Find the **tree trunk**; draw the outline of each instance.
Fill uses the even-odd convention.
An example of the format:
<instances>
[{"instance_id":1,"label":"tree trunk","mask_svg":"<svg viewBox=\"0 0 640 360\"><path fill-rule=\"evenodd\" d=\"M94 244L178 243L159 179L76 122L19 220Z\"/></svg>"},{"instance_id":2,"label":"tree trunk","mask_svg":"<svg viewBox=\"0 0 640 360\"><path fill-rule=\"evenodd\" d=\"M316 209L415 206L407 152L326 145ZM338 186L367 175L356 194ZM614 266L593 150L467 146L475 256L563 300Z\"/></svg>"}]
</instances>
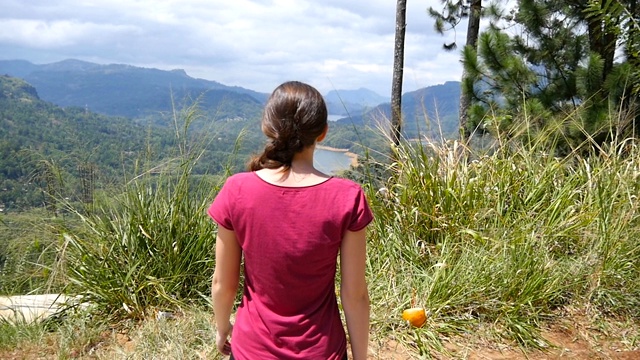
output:
<instances>
[{"instance_id":1,"label":"tree trunk","mask_svg":"<svg viewBox=\"0 0 640 360\"><path fill-rule=\"evenodd\" d=\"M604 81L613 68L617 40L617 36L611 28L611 26L607 26L604 19L596 17L588 21L588 32L590 48L590 51L599 54L604 63L602 79ZM604 9L605 2L601 0L600 5L601 9ZM618 22L618 20L608 20L611 21Z\"/></svg>"},{"instance_id":2,"label":"tree trunk","mask_svg":"<svg viewBox=\"0 0 640 360\"><path fill-rule=\"evenodd\" d=\"M479 34L481 11L482 5L480 0L472 0L470 7L469 17L466 41L466 46L472 47L475 50L477 50L477 42ZM471 104L471 99L469 94L461 88L459 107L459 114L460 134L463 141L469 138L471 134L467 126L468 118L468 110ZM467 72L463 67L462 84L468 76Z\"/></svg>"},{"instance_id":3,"label":"tree trunk","mask_svg":"<svg viewBox=\"0 0 640 360\"><path fill-rule=\"evenodd\" d=\"M640 65L639 59L640 55L634 50L638 50L639 46L640 38L640 26L637 21L633 21L629 23L629 28L628 30L629 34L628 41L625 45L625 55L627 59L631 64L635 66ZM640 7L637 0L631 0L629 3L629 11L632 19L640 19Z\"/></svg>"},{"instance_id":4,"label":"tree trunk","mask_svg":"<svg viewBox=\"0 0 640 360\"><path fill-rule=\"evenodd\" d=\"M399 145L402 127L402 117L401 104L402 90L403 74L404 52L404 48L406 24L406 0L397 0L396 17L395 41L394 54L394 60L393 75L391 97L391 137L395 145Z\"/></svg>"}]
</instances>

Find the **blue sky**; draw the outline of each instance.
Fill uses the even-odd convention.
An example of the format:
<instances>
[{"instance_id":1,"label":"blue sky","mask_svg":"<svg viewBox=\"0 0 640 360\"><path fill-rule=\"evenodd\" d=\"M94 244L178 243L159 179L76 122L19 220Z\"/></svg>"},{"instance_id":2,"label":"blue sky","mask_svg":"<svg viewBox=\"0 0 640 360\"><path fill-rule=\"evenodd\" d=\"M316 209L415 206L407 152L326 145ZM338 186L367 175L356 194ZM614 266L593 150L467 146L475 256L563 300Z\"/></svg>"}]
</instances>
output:
<instances>
[{"instance_id":1,"label":"blue sky","mask_svg":"<svg viewBox=\"0 0 640 360\"><path fill-rule=\"evenodd\" d=\"M190 76L269 93L279 83L288 80L306 81L321 90L369 88L384 96L389 96L392 73L396 2L392 0L192 0L173 1L163 0L3 0L0 15L0 59L23 59L40 64L72 58L104 64L116 63L163 69L184 69ZM440 7L440 0L408 0L404 88L405 92L451 80L459 80L461 75L460 52L444 52L442 44L453 39L464 42L466 23L444 38L433 30L433 20L426 14L429 6Z\"/></svg>"}]
</instances>

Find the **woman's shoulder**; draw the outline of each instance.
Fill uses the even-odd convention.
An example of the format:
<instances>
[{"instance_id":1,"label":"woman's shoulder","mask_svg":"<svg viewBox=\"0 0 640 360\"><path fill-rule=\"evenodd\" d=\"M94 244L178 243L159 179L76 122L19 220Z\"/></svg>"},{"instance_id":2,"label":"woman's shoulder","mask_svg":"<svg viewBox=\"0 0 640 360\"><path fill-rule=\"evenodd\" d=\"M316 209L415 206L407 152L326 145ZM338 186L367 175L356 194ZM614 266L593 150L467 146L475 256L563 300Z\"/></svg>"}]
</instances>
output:
<instances>
[{"instance_id":1,"label":"woman's shoulder","mask_svg":"<svg viewBox=\"0 0 640 360\"><path fill-rule=\"evenodd\" d=\"M255 174L251 172L239 172L228 176L224 182L224 187L233 188L242 187L246 185L254 178L255 178Z\"/></svg>"},{"instance_id":2,"label":"woman's shoulder","mask_svg":"<svg viewBox=\"0 0 640 360\"><path fill-rule=\"evenodd\" d=\"M227 183L232 182L243 182L250 178L256 177L254 176L256 175L252 172L238 172L227 177L226 181Z\"/></svg>"},{"instance_id":3,"label":"woman's shoulder","mask_svg":"<svg viewBox=\"0 0 640 360\"><path fill-rule=\"evenodd\" d=\"M352 180L346 178L338 177L335 176L331 178L331 184L335 187L341 189L357 191L363 191L363 189L362 185Z\"/></svg>"},{"instance_id":4,"label":"woman's shoulder","mask_svg":"<svg viewBox=\"0 0 640 360\"><path fill-rule=\"evenodd\" d=\"M331 179L334 183L338 183L342 186L349 187L357 187L361 189L362 185L350 179L343 177L334 175L330 175Z\"/></svg>"}]
</instances>

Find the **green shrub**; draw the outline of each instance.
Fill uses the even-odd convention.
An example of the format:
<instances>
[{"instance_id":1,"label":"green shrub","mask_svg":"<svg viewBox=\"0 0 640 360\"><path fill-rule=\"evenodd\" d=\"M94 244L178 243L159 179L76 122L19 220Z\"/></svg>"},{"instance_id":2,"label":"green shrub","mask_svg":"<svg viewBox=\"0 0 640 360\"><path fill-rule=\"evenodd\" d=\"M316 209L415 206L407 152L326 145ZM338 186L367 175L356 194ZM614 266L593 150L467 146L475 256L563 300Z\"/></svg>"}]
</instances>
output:
<instances>
[{"instance_id":1,"label":"green shrub","mask_svg":"<svg viewBox=\"0 0 640 360\"><path fill-rule=\"evenodd\" d=\"M201 153L197 150L205 143L189 143L192 139L188 134L188 125L195 113L189 111L185 116L185 125L181 134L176 124L179 153L175 160L154 167L128 182L121 193L100 200L89 214L78 213L84 221L85 231L65 234L64 250L66 257L69 280L73 286L69 291L83 295L87 301L94 303L103 313L116 318L143 318L151 312L160 309L174 309L194 301L202 301L210 291L210 283L214 266L215 226L205 213L220 183L220 179L209 176L193 176L192 171Z\"/></svg>"},{"instance_id":2,"label":"green shrub","mask_svg":"<svg viewBox=\"0 0 640 360\"><path fill-rule=\"evenodd\" d=\"M402 309L414 306L425 307L429 314L429 327L405 332L405 339L425 351L441 347L438 334L471 331L481 324L491 324L496 334L526 347L541 347L546 343L539 335L540 325L555 316L566 305L584 306L609 315L640 317L640 245L637 241L639 226L638 204L640 153L634 143L628 142L589 154L574 152L562 159L549 155L540 143L497 143L487 151L467 147L456 141L438 142L424 141L403 144L395 150L388 169L392 172L383 188L368 187L368 194L376 219L370 231L369 267L373 321L379 332L407 329L400 318ZM619 155L623 144L627 152Z\"/></svg>"}]
</instances>

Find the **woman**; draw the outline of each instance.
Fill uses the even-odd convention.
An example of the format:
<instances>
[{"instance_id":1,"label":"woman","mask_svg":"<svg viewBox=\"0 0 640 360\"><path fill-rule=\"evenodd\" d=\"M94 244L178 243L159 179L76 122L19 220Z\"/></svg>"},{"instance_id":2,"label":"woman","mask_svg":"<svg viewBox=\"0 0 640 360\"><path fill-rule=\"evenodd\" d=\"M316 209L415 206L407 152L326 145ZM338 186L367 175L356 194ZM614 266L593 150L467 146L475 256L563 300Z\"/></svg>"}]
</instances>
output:
<instances>
[{"instance_id":1,"label":"woman","mask_svg":"<svg viewBox=\"0 0 640 360\"><path fill-rule=\"evenodd\" d=\"M340 317L335 291L336 257L340 256L340 293L354 360L366 360L369 328L369 299L365 276L366 248L366 227L373 219L362 188L352 181L325 175L313 167L313 156L316 143L324 139L328 131L327 108L321 95L314 87L298 82L286 82L275 89L267 102L262 119L262 130L269 140L263 152L251 160L248 171L230 176L207 212L219 224L216 243L216 264L212 282L212 293L217 333L217 346L220 352L239 360L272 359L322 359L338 360L347 358L347 340ZM242 255L244 255L244 293L232 327L230 317L239 282Z\"/></svg>"}]
</instances>

